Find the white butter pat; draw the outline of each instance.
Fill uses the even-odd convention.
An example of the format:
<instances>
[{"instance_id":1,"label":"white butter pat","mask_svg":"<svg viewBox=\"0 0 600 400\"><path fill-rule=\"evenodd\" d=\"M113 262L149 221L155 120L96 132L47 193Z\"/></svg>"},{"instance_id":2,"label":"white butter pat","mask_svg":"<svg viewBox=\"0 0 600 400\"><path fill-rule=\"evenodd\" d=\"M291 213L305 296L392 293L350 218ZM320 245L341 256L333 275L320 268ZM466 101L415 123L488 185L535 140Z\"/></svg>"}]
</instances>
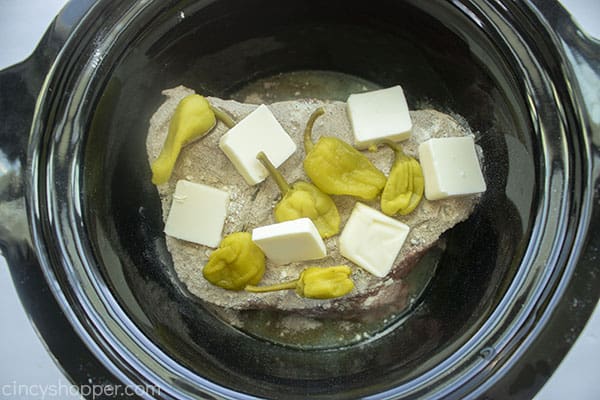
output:
<instances>
[{"instance_id":1,"label":"white butter pat","mask_svg":"<svg viewBox=\"0 0 600 400\"><path fill-rule=\"evenodd\" d=\"M390 88L350 95L347 101L347 110L354 134L355 145L360 148L366 148L383 139L388 139L394 141L401 141L409 138L411 134L412 124L407 103L402 89L399 85Z\"/></svg>"},{"instance_id":2,"label":"white butter pat","mask_svg":"<svg viewBox=\"0 0 600 400\"><path fill-rule=\"evenodd\" d=\"M432 138L419 145L419 159L423 170L425 186L425 197L429 200L438 200L450 197L480 193L486 191L486 184L480 166L475 147L473 137Z\"/></svg>"},{"instance_id":3,"label":"white butter pat","mask_svg":"<svg viewBox=\"0 0 600 400\"><path fill-rule=\"evenodd\" d=\"M386 276L392 268L395 260L403 245L410 230L409 226L374 209L361 203L356 203L351 215L344 228L339 239L339 246L341 255L347 258L375 276L382 278Z\"/></svg>"},{"instance_id":4,"label":"white butter pat","mask_svg":"<svg viewBox=\"0 0 600 400\"><path fill-rule=\"evenodd\" d=\"M261 105L233 127L220 138L219 146L249 185L254 185L262 181L268 176L268 172L265 168L256 158L257 154L262 151L266 154L269 159L277 168L296 151L296 144L283 128L266 105Z\"/></svg>"},{"instance_id":5,"label":"white butter pat","mask_svg":"<svg viewBox=\"0 0 600 400\"><path fill-rule=\"evenodd\" d=\"M318 259L326 256L326 247L317 230L313 222L308 217L255 228L252 232L252 239L262 250L268 258L277 264L283 265L293 262Z\"/></svg>"},{"instance_id":6,"label":"white butter pat","mask_svg":"<svg viewBox=\"0 0 600 400\"><path fill-rule=\"evenodd\" d=\"M222 238L222 232L229 202L229 193L212 187L183 180L179 180L177 183L168 217L166 222L164 232L168 235L183 240L200 244L214 248L218 246Z\"/></svg>"}]
</instances>

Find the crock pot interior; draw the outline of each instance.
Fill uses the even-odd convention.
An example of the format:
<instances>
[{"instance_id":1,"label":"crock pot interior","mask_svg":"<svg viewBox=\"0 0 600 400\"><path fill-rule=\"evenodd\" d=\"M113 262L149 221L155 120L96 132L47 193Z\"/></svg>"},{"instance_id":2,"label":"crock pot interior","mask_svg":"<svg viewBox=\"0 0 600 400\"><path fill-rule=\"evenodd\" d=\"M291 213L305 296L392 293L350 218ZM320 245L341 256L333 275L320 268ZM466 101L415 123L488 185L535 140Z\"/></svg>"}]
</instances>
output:
<instances>
[{"instance_id":1,"label":"crock pot interior","mask_svg":"<svg viewBox=\"0 0 600 400\"><path fill-rule=\"evenodd\" d=\"M518 81L502 51L473 22L452 5L429 2L258 1L248 5L242 0L208 2L181 2L162 9L156 4L151 22L126 33L132 42L118 58L107 77L91 121L85 147L83 183L84 214L100 269L115 295L140 329L174 360L206 379L240 392L269 397L285 392L289 396L341 394L351 397L379 392L409 381L454 352L471 337L492 310L518 265L528 239L535 198L535 139L530 135L529 116L519 91ZM182 84L203 94L227 98L255 79L296 70L320 70L342 72L384 86L403 85L410 109L431 108L463 115L476 133L485 155L485 173L488 189L473 216L446 234L447 244L436 274L418 306L400 325L379 338L343 348L320 351L305 351L272 344L250 336L221 322L177 280L165 242L158 194L151 182L145 147L149 118L163 100L161 90Z\"/></svg>"}]
</instances>

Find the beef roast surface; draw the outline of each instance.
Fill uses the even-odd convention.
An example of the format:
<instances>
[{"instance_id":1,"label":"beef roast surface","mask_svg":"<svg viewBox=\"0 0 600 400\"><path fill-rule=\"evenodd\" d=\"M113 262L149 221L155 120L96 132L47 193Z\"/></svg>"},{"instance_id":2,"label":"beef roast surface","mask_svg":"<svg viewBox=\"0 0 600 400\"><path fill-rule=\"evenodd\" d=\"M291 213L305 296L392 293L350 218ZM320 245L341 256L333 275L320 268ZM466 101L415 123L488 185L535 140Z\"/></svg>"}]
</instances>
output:
<instances>
[{"instance_id":1,"label":"beef roast surface","mask_svg":"<svg viewBox=\"0 0 600 400\"><path fill-rule=\"evenodd\" d=\"M436 244L442 233L469 217L479 197L475 195L435 201L423 200L415 211L406 216L395 217L412 229L396 260L393 270L384 278L377 278L341 256L338 250L338 235L325 240L328 254L324 259L276 266L267 259L266 272L260 284L264 285L296 279L305 266L328 266L344 264L351 266L355 289L349 294L339 299L319 300L301 298L293 291L285 291L253 294L242 291L229 291L213 285L204 279L201 271L213 249L167 236L166 241L177 275L192 294L214 305L234 310L275 309L316 316L346 315L373 311L382 307L404 307L407 291L402 279L414 266L428 249ZM228 129L220 121L210 133L185 147L180 155L170 181L157 187L162 202L163 220L167 218L176 182L181 179L212 186L228 192L231 199L222 236L238 231L250 231L255 227L274 223L273 207L281 197L275 182L269 178L253 187L248 185L218 146L219 139ZM271 103L269 108L286 131L298 145L298 150L278 168L290 183L300 179L308 180L302 167L304 155L302 136L308 118L317 107L324 106L326 113L314 124L313 137L315 141L321 136L336 136L349 143L353 142L351 127L344 102L324 102L312 99ZM472 135L468 128L449 115L433 110L410 111L413 126L412 137L401 144L407 154L417 157L418 144L430 138ZM163 92L167 99L151 118L147 140L148 159L150 163L158 157L168 131L169 122L179 101L194 91L181 86ZM239 122L258 106L210 97L211 104L223 110ZM393 162L393 152L382 146L377 152L363 152L387 176ZM332 196L339 209L342 230L357 199L347 196ZM366 204L379 210L379 198Z\"/></svg>"}]
</instances>

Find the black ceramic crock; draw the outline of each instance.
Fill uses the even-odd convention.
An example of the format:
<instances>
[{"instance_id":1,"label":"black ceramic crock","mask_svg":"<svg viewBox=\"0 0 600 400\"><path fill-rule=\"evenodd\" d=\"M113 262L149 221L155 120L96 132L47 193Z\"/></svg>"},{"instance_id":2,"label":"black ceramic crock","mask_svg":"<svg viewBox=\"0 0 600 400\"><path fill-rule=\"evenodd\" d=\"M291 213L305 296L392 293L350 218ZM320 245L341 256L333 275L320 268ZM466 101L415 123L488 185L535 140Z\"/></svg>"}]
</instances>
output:
<instances>
[{"instance_id":1,"label":"black ceramic crock","mask_svg":"<svg viewBox=\"0 0 600 400\"><path fill-rule=\"evenodd\" d=\"M37 330L70 379L77 383L146 385L154 388L151 394L161 398L530 398L543 385L574 341L599 298L600 250L600 47L575 25L566 11L555 1L327 1L276 2L271 0L105 1L73 0L61 11L30 59L0 73L0 244L22 301ZM231 97L256 79L297 70L337 71L384 86L403 84L411 109L430 107L463 115L474 130L485 154L488 189L474 215L446 235L447 246L432 282L409 315L382 333L357 344L325 350L306 350L269 343L224 324L188 293L175 276L164 242L158 195L151 184L144 143L150 115L162 101L160 90L183 83L206 95Z\"/></svg>"}]
</instances>

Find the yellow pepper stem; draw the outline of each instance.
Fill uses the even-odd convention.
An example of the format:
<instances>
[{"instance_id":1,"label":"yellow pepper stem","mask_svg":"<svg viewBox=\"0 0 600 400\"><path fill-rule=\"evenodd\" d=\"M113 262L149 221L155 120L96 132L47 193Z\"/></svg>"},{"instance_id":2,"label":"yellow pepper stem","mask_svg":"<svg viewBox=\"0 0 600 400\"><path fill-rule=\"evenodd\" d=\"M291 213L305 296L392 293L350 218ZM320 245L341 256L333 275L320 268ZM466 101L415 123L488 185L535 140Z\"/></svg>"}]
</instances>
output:
<instances>
[{"instance_id":1,"label":"yellow pepper stem","mask_svg":"<svg viewBox=\"0 0 600 400\"><path fill-rule=\"evenodd\" d=\"M317 118L325 113L324 107L319 107L310 116L305 129L303 137L304 137L304 143L305 153L309 152L313 149L314 145L312 138L312 132L313 126Z\"/></svg>"},{"instance_id":2,"label":"yellow pepper stem","mask_svg":"<svg viewBox=\"0 0 600 400\"><path fill-rule=\"evenodd\" d=\"M264 286L259 286L249 285L245 287L245 290L249 292L258 293L270 292L274 291L287 290L296 289L299 281L299 278L293 281L276 284Z\"/></svg>"},{"instance_id":3,"label":"yellow pepper stem","mask_svg":"<svg viewBox=\"0 0 600 400\"><path fill-rule=\"evenodd\" d=\"M263 164L268 171L271 176L275 181L282 194L285 195L290 189L289 185L283 176L271 162L264 152L262 151L258 153L256 158Z\"/></svg>"},{"instance_id":4,"label":"yellow pepper stem","mask_svg":"<svg viewBox=\"0 0 600 400\"><path fill-rule=\"evenodd\" d=\"M344 296L354 289L354 283L350 277L351 269L346 265L328 267L320 267L316 266L308 267L302 271L298 279L290 282L264 286L257 286L249 285L244 288L249 292L259 293L295 289L297 295L307 298L316 299L329 299Z\"/></svg>"},{"instance_id":5,"label":"yellow pepper stem","mask_svg":"<svg viewBox=\"0 0 600 400\"><path fill-rule=\"evenodd\" d=\"M398 158L405 155L405 154L401 147L397 143L392 141L388 139L383 139L377 144L380 145L385 145L392 149L395 153L395 157Z\"/></svg>"},{"instance_id":6,"label":"yellow pepper stem","mask_svg":"<svg viewBox=\"0 0 600 400\"><path fill-rule=\"evenodd\" d=\"M225 124L228 128L232 128L236 124L232 117L228 114L220 109L211 105L210 106L210 107L214 114L217 119Z\"/></svg>"}]
</instances>

